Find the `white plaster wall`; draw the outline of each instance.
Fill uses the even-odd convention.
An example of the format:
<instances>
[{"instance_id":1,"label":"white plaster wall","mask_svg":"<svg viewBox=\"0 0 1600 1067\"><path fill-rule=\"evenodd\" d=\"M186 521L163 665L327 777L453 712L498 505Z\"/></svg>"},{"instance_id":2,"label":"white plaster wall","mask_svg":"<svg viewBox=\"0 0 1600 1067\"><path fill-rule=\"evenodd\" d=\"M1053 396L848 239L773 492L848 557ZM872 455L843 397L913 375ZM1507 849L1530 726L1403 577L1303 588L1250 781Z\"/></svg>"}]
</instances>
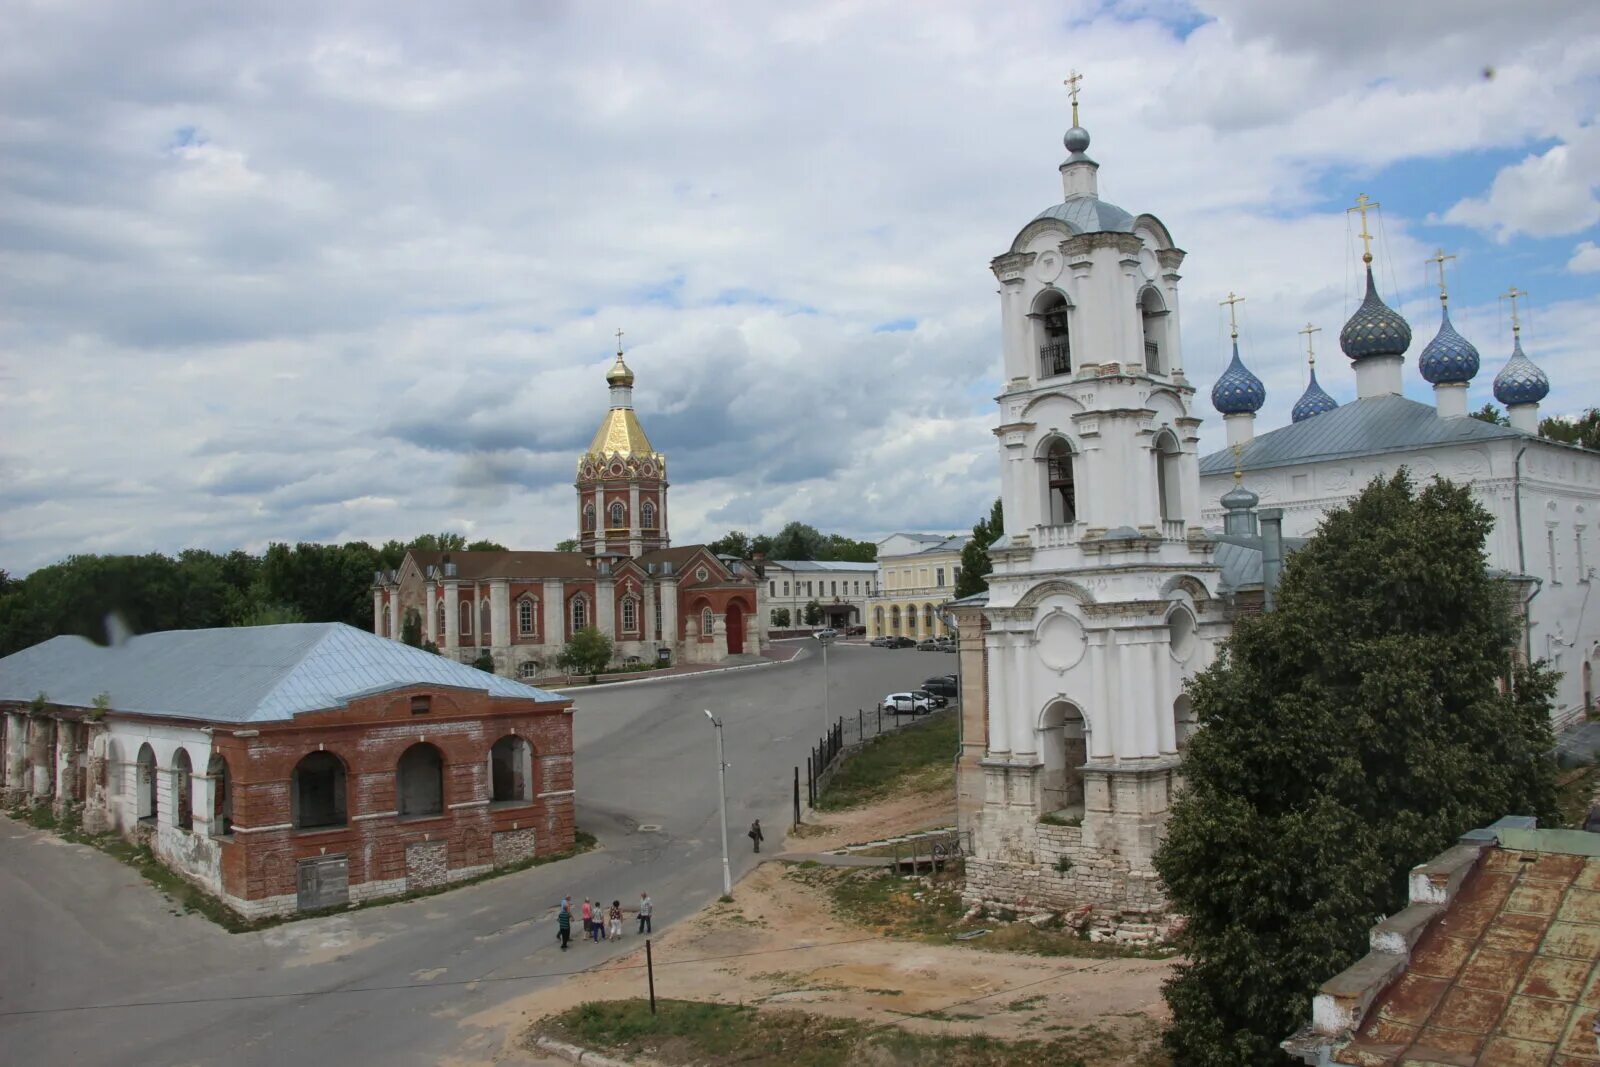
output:
<instances>
[{"instance_id":1,"label":"white plaster wall","mask_svg":"<svg viewBox=\"0 0 1600 1067\"><path fill-rule=\"evenodd\" d=\"M201 807L212 795L200 779L208 769L212 751L211 735L202 729L157 722L112 718L107 720L107 737L114 749L114 761L107 765L107 819L117 832L130 836L137 826L138 754L148 742L156 759L156 817L150 846L165 863L213 893L221 894L220 843L210 835L211 810ZM180 748L188 754L194 777L191 788L192 830L179 829L175 807L173 763Z\"/></svg>"}]
</instances>

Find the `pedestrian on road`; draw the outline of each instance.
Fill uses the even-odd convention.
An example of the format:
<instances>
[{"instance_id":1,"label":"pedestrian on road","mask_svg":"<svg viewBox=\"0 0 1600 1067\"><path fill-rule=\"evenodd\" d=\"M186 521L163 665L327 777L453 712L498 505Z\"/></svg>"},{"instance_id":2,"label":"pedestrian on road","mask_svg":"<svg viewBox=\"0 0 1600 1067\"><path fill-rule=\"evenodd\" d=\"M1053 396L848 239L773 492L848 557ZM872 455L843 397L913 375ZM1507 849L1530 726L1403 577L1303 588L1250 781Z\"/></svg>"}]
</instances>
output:
<instances>
[{"instance_id":1,"label":"pedestrian on road","mask_svg":"<svg viewBox=\"0 0 1600 1067\"><path fill-rule=\"evenodd\" d=\"M566 951L569 945L572 919L569 898L564 898L557 915L558 931L558 938L562 952Z\"/></svg>"},{"instance_id":2,"label":"pedestrian on road","mask_svg":"<svg viewBox=\"0 0 1600 1067\"><path fill-rule=\"evenodd\" d=\"M622 928L623 916L619 900L614 900L609 912L609 937L613 939L620 939L623 933Z\"/></svg>"},{"instance_id":3,"label":"pedestrian on road","mask_svg":"<svg viewBox=\"0 0 1600 1067\"><path fill-rule=\"evenodd\" d=\"M605 907L601 897L596 897L594 903L592 930L592 940L597 943L606 939Z\"/></svg>"},{"instance_id":4,"label":"pedestrian on road","mask_svg":"<svg viewBox=\"0 0 1600 1067\"><path fill-rule=\"evenodd\" d=\"M758 819L753 821L750 829L747 834L752 841L755 853L760 853L761 849L761 843L765 839Z\"/></svg>"},{"instance_id":5,"label":"pedestrian on road","mask_svg":"<svg viewBox=\"0 0 1600 1067\"><path fill-rule=\"evenodd\" d=\"M593 908L590 899L586 897L582 902L581 913L583 925L583 936L587 939L592 939L594 919Z\"/></svg>"},{"instance_id":6,"label":"pedestrian on road","mask_svg":"<svg viewBox=\"0 0 1600 1067\"><path fill-rule=\"evenodd\" d=\"M638 910L638 934L644 934L651 933L652 914L653 908L652 902L647 892L641 892L641 898Z\"/></svg>"}]
</instances>

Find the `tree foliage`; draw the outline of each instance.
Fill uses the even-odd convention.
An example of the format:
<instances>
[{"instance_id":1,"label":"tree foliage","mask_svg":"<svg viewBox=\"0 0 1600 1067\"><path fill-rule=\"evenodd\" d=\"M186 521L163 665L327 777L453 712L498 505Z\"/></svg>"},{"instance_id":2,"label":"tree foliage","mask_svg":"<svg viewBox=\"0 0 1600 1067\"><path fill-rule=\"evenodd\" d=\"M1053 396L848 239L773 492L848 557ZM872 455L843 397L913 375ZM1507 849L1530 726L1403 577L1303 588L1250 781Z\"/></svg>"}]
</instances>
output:
<instances>
[{"instance_id":1,"label":"tree foliage","mask_svg":"<svg viewBox=\"0 0 1600 1067\"><path fill-rule=\"evenodd\" d=\"M492 654L489 650L485 649L480 651L473 661L472 666L481 671L488 673L494 673L495 664Z\"/></svg>"},{"instance_id":2,"label":"tree foliage","mask_svg":"<svg viewBox=\"0 0 1600 1067\"><path fill-rule=\"evenodd\" d=\"M557 542L554 547L554 551L561 552L574 552L578 551L580 547L580 541L576 538L568 538Z\"/></svg>"},{"instance_id":3,"label":"tree foliage","mask_svg":"<svg viewBox=\"0 0 1600 1067\"><path fill-rule=\"evenodd\" d=\"M594 627L586 627L575 632L569 642L558 656L557 663L567 673L577 675L586 674L593 675L604 669L610 663L613 653L613 644L610 638Z\"/></svg>"},{"instance_id":4,"label":"tree foliage","mask_svg":"<svg viewBox=\"0 0 1600 1067\"><path fill-rule=\"evenodd\" d=\"M961 571L955 586L955 596L959 598L968 596L987 590L987 576L993 568L988 555L988 548L1004 533L1002 501L997 497L987 518L981 519L974 525L970 539L963 549L961 557Z\"/></svg>"},{"instance_id":5,"label":"tree foliage","mask_svg":"<svg viewBox=\"0 0 1600 1067\"><path fill-rule=\"evenodd\" d=\"M804 625L815 626L822 622L823 614L822 607L818 600L813 599L804 606L803 613Z\"/></svg>"},{"instance_id":6,"label":"tree foliage","mask_svg":"<svg viewBox=\"0 0 1600 1067\"><path fill-rule=\"evenodd\" d=\"M1550 416L1540 421L1538 431L1541 437L1594 450L1600 450L1600 408L1591 407L1581 415L1576 417Z\"/></svg>"},{"instance_id":7,"label":"tree foliage","mask_svg":"<svg viewBox=\"0 0 1600 1067\"><path fill-rule=\"evenodd\" d=\"M1187 788L1177 800L1157 864L1176 910L1189 918L1182 945L1188 960L1166 986L1174 1020L1167 1039L1177 1062L1200 1067L1288 1063L1276 1044L1305 1022L1314 989L1363 954L1371 922L1404 906L1407 870L1449 846L1461 833L1512 813L1551 818L1555 810L1549 715L1555 680L1543 664L1514 670L1509 691L1499 689L1517 637L1506 587L1487 576L1483 545L1493 521L1464 488L1439 480L1416 493L1403 470L1388 482L1375 481L1345 509L1329 513L1317 535L1287 561L1274 612L1240 620L1221 657L1189 686L1199 729L1182 765Z\"/></svg>"},{"instance_id":8,"label":"tree foliage","mask_svg":"<svg viewBox=\"0 0 1600 1067\"><path fill-rule=\"evenodd\" d=\"M751 535L739 530L730 531L709 545L714 553L748 559L759 553L776 560L794 560L875 562L877 545L870 541L860 541L838 534L823 534L813 526L797 521L786 524L776 535Z\"/></svg>"},{"instance_id":9,"label":"tree foliage","mask_svg":"<svg viewBox=\"0 0 1600 1067\"><path fill-rule=\"evenodd\" d=\"M1482 408L1469 413L1470 417L1491 424L1503 426L1509 426L1509 419L1504 412L1491 402L1486 402Z\"/></svg>"},{"instance_id":10,"label":"tree foliage","mask_svg":"<svg viewBox=\"0 0 1600 1067\"><path fill-rule=\"evenodd\" d=\"M413 647L421 647L423 640L423 628L420 613L414 608L408 608L403 616L401 631L401 639L403 643Z\"/></svg>"},{"instance_id":11,"label":"tree foliage","mask_svg":"<svg viewBox=\"0 0 1600 1067\"><path fill-rule=\"evenodd\" d=\"M789 628L791 621L791 616L790 609L786 608L776 608L771 610L771 625L777 628L782 629Z\"/></svg>"}]
</instances>

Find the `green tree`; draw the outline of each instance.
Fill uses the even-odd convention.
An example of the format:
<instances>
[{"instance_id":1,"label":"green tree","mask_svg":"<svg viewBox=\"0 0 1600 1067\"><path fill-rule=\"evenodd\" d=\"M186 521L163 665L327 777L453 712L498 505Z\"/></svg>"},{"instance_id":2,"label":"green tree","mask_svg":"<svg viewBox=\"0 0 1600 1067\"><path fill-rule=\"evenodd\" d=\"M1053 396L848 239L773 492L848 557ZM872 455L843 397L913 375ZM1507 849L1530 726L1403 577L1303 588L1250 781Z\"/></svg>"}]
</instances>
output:
<instances>
[{"instance_id":1,"label":"green tree","mask_svg":"<svg viewBox=\"0 0 1600 1067\"><path fill-rule=\"evenodd\" d=\"M281 604L256 604L247 609L237 622L237 626L261 626L300 623L307 621L301 611L295 605Z\"/></svg>"},{"instance_id":2,"label":"green tree","mask_svg":"<svg viewBox=\"0 0 1600 1067\"><path fill-rule=\"evenodd\" d=\"M480 651L471 666L483 672L493 674L495 669L495 665L493 657L489 650L485 649Z\"/></svg>"},{"instance_id":3,"label":"green tree","mask_svg":"<svg viewBox=\"0 0 1600 1067\"><path fill-rule=\"evenodd\" d=\"M715 555L728 555L743 559L751 559L751 538L741 531L733 530L707 545Z\"/></svg>"},{"instance_id":4,"label":"green tree","mask_svg":"<svg viewBox=\"0 0 1600 1067\"><path fill-rule=\"evenodd\" d=\"M969 596L987 589L987 576L993 568L987 550L1003 533L1003 514L1001 500L997 498L992 507L989 516L974 525L971 536L961 555L961 572L955 584L955 596L959 598Z\"/></svg>"},{"instance_id":5,"label":"green tree","mask_svg":"<svg viewBox=\"0 0 1600 1067\"><path fill-rule=\"evenodd\" d=\"M587 674L592 676L605 668L611 660L613 653L613 645L611 639L592 626L575 631L572 638L559 655L556 662L562 670L575 675Z\"/></svg>"},{"instance_id":6,"label":"green tree","mask_svg":"<svg viewBox=\"0 0 1600 1067\"><path fill-rule=\"evenodd\" d=\"M790 627L791 615L789 608L778 608L772 609L771 616L771 625L780 629L784 629Z\"/></svg>"},{"instance_id":7,"label":"green tree","mask_svg":"<svg viewBox=\"0 0 1600 1067\"><path fill-rule=\"evenodd\" d=\"M1578 417L1550 416L1540 421L1538 431L1540 436L1552 440L1577 445L1590 450L1600 450L1600 408L1592 407Z\"/></svg>"},{"instance_id":8,"label":"green tree","mask_svg":"<svg viewBox=\"0 0 1600 1067\"><path fill-rule=\"evenodd\" d=\"M823 616L822 608L819 602L813 599L804 606L803 618L805 625L814 626L821 624Z\"/></svg>"},{"instance_id":9,"label":"green tree","mask_svg":"<svg viewBox=\"0 0 1600 1067\"><path fill-rule=\"evenodd\" d=\"M1509 418L1491 402L1486 402L1483 407L1473 412L1469 413L1472 418L1495 425L1509 426Z\"/></svg>"},{"instance_id":10,"label":"green tree","mask_svg":"<svg viewBox=\"0 0 1600 1067\"><path fill-rule=\"evenodd\" d=\"M413 647L421 647L423 638L421 614L414 608L407 608L402 621L401 634L402 642Z\"/></svg>"},{"instance_id":11,"label":"green tree","mask_svg":"<svg viewBox=\"0 0 1600 1067\"><path fill-rule=\"evenodd\" d=\"M578 538L568 538L557 542L553 551L562 552L575 552L579 550L580 544Z\"/></svg>"},{"instance_id":12,"label":"green tree","mask_svg":"<svg viewBox=\"0 0 1600 1067\"><path fill-rule=\"evenodd\" d=\"M441 532L436 534L423 534L416 537L408 544L409 549L421 551L439 551L450 552L468 550L465 536L459 533Z\"/></svg>"},{"instance_id":13,"label":"green tree","mask_svg":"<svg viewBox=\"0 0 1600 1067\"><path fill-rule=\"evenodd\" d=\"M1483 545L1493 520L1464 487L1437 480L1417 493L1403 470L1388 482L1374 481L1347 508L1327 514L1317 535L1287 561L1274 612L1241 618L1218 660L1189 684L1199 729L1183 758L1185 782L1156 861L1175 910L1189 919L1180 944L1187 960L1165 987L1174 1020L1166 1038L1177 1062L1198 1067L1288 1063L1276 1044L1305 1021L1314 989L1363 954L1371 922L1404 906L1408 869L1447 847L1463 832L1508 814L1555 815L1549 715L1555 680L1544 664L1515 668L1505 692L1499 687L1517 637L1506 588L1488 576Z\"/></svg>"},{"instance_id":14,"label":"green tree","mask_svg":"<svg viewBox=\"0 0 1600 1067\"><path fill-rule=\"evenodd\" d=\"M859 541L836 534L829 534L826 539L820 559L830 561L857 562L866 563L875 562L877 557L877 544L870 541Z\"/></svg>"},{"instance_id":15,"label":"green tree","mask_svg":"<svg viewBox=\"0 0 1600 1067\"><path fill-rule=\"evenodd\" d=\"M790 521L772 539L769 557L780 560L817 560L826 543L826 539L815 527L796 521Z\"/></svg>"},{"instance_id":16,"label":"green tree","mask_svg":"<svg viewBox=\"0 0 1600 1067\"><path fill-rule=\"evenodd\" d=\"M484 539L480 539L471 542L466 545L466 551L507 551L504 545L492 540Z\"/></svg>"}]
</instances>

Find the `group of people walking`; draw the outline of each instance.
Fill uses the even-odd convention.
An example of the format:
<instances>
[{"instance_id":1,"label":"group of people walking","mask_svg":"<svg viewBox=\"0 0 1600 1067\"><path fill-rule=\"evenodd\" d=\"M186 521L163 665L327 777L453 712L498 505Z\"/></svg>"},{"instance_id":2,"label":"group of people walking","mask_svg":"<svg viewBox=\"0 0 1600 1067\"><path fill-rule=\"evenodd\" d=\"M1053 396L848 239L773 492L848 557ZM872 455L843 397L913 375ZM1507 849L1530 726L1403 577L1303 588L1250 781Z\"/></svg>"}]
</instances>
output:
<instances>
[{"instance_id":1,"label":"group of people walking","mask_svg":"<svg viewBox=\"0 0 1600 1067\"><path fill-rule=\"evenodd\" d=\"M621 938L623 934L623 911L620 900L613 900L608 908L600 897L593 900L585 896L578 911L583 923L583 937L596 943L606 940ZM557 916L557 934L561 949L565 951L569 947L574 910L571 897L567 896L562 899ZM636 912L639 934L651 933L652 928L653 904L647 892L642 892Z\"/></svg>"}]
</instances>

